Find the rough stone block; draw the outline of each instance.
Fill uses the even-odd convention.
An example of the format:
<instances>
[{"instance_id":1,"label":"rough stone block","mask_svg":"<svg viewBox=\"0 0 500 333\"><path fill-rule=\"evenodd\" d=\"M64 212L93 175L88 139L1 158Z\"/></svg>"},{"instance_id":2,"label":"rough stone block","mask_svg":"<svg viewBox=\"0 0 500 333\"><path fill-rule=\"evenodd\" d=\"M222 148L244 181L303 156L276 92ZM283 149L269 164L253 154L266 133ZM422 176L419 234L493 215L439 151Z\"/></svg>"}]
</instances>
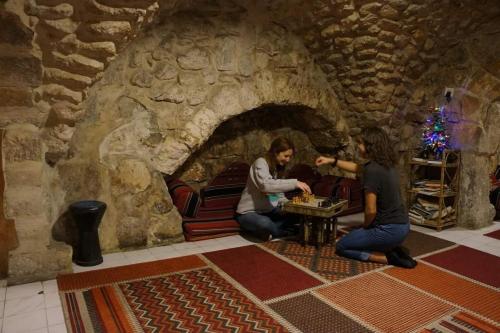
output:
<instances>
[{"instance_id":1,"label":"rough stone block","mask_svg":"<svg viewBox=\"0 0 500 333\"><path fill-rule=\"evenodd\" d=\"M4 10L0 10L0 44L4 43L16 46L28 47L30 48L34 33L26 26L22 23L19 17L13 13Z\"/></svg>"},{"instance_id":2,"label":"rough stone block","mask_svg":"<svg viewBox=\"0 0 500 333\"><path fill-rule=\"evenodd\" d=\"M18 162L10 162L5 165L5 182L7 187L14 186L41 186L42 182L42 173L43 163L38 161L20 161Z\"/></svg>"},{"instance_id":3,"label":"rough stone block","mask_svg":"<svg viewBox=\"0 0 500 333\"><path fill-rule=\"evenodd\" d=\"M177 61L179 65L182 69L191 70L198 70L203 69L209 66L209 57L207 52L198 48L196 48L189 51L184 55L177 57Z\"/></svg>"},{"instance_id":4,"label":"rough stone block","mask_svg":"<svg viewBox=\"0 0 500 333\"><path fill-rule=\"evenodd\" d=\"M131 84L143 88L147 88L151 87L153 79L153 76L148 72L142 69L140 69L136 71L136 73L132 76L131 80Z\"/></svg>"},{"instance_id":5,"label":"rough stone block","mask_svg":"<svg viewBox=\"0 0 500 333\"><path fill-rule=\"evenodd\" d=\"M57 45L57 49L66 54L78 53L87 57L101 61L102 61L109 57L115 56L117 53L116 48L114 43L110 41L96 42L90 42L88 43L78 40L75 34L71 34L64 37Z\"/></svg>"},{"instance_id":6,"label":"rough stone block","mask_svg":"<svg viewBox=\"0 0 500 333\"><path fill-rule=\"evenodd\" d=\"M32 93L31 89L27 88L9 87L0 87L0 106L27 106L29 107L33 105L32 100Z\"/></svg>"},{"instance_id":7,"label":"rough stone block","mask_svg":"<svg viewBox=\"0 0 500 333\"><path fill-rule=\"evenodd\" d=\"M38 6L33 3L35 2L28 2L26 9L27 14L49 20L54 20L67 18L72 16L74 11L73 6L67 3L62 3L55 6L41 6L43 5Z\"/></svg>"},{"instance_id":8,"label":"rough stone block","mask_svg":"<svg viewBox=\"0 0 500 333\"><path fill-rule=\"evenodd\" d=\"M153 73L154 72L155 77L160 80L169 80L173 79L177 77L177 68L169 63L167 62L158 62L154 67Z\"/></svg>"},{"instance_id":9,"label":"rough stone block","mask_svg":"<svg viewBox=\"0 0 500 333\"><path fill-rule=\"evenodd\" d=\"M165 102L178 104L182 103L185 99L185 97L184 90L178 85L173 85L171 86L156 92L152 94L150 98L154 101L161 102Z\"/></svg>"},{"instance_id":10,"label":"rough stone block","mask_svg":"<svg viewBox=\"0 0 500 333\"><path fill-rule=\"evenodd\" d=\"M66 123L72 126L77 121L83 116L84 112L81 108L74 104L64 101L58 102L53 104L50 110L49 119L48 121L51 126L51 124Z\"/></svg>"},{"instance_id":11,"label":"rough stone block","mask_svg":"<svg viewBox=\"0 0 500 333\"><path fill-rule=\"evenodd\" d=\"M26 124L16 125L11 125L6 128L3 144L4 158L6 164L9 162L22 161L27 160L40 161L42 157L41 141L39 135L39 129L33 125Z\"/></svg>"},{"instance_id":12,"label":"rough stone block","mask_svg":"<svg viewBox=\"0 0 500 333\"><path fill-rule=\"evenodd\" d=\"M72 73L62 70L55 68L44 68L44 83L53 83L61 85L73 90L79 90L84 89L92 84L92 79L89 77Z\"/></svg>"},{"instance_id":13,"label":"rough stone block","mask_svg":"<svg viewBox=\"0 0 500 333\"><path fill-rule=\"evenodd\" d=\"M46 217L44 216L21 216L15 218L16 231L20 249L29 252L36 252L40 248L46 247L50 244L51 236L51 229Z\"/></svg>"},{"instance_id":14,"label":"rough stone block","mask_svg":"<svg viewBox=\"0 0 500 333\"><path fill-rule=\"evenodd\" d=\"M385 5L380 9L379 13L381 17L393 20L397 20L400 16L399 11L389 5Z\"/></svg>"},{"instance_id":15,"label":"rough stone block","mask_svg":"<svg viewBox=\"0 0 500 333\"><path fill-rule=\"evenodd\" d=\"M36 186L14 186L6 188L5 197L6 216L17 220L18 217L33 216L39 216L45 212L44 201L44 197L41 188Z\"/></svg>"},{"instance_id":16,"label":"rough stone block","mask_svg":"<svg viewBox=\"0 0 500 333\"><path fill-rule=\"evenodd\" d=\"M51 37L56 37L56 36L60 38L66 35L73 34L79 26L79 23L72 20L68 18L53 20L41 20L39 24L44 29L49 33Z\"/></svg>"},{"instance_id":17,"label":"rough stone block","mask_svg":"<svg viewBox=\"0 0 500 333\"><path fill-rule=\"evenodd\" d=\"M82 102L83 98L82 92L78 91L74 91L65 87L61 85L55 84L47 84L42 87L43 93L42 92L43 99L51 102L58 101L67 101L71 103L78 104Z\"/></svg>"},{"instance_id":18,"label":"rough stone block","mask_svg":"<svg viewBox=\"0 0 500 333\"><path fill-rule=\"evenodd\" d=\"M47 59L47 61L44 60L48 66L53 67L59 68L67 71L71 73L74 73L86 76L92 75L93 76L100 72L104 70L104 64L98 61L78 54L65 55L54 50L51 54L52 58Z\"/></svg>"},{"instance_id":19,"label":"rough stone block","mask_svg":"<svg viewBox=\"0 0 500 333\"><path fill-rule=\"evenodd\" d=\"M4 128L12 124L21 124L26 123L36 125L34 126L40 127L45 120L47 113L35 107L19 107L0 107L0 127Z\"/></svg>"},{"instance_id":20,"label":"rough stone block","mask_svg":"<svg viewBox=\"0 0 500 333\"><path fill-rule=\"evenodd\" d=\"M101 21L103 22L89 24L88 26L82 24L78 30L77 35L81 40L86 41L110 41L115 42L122 43L128 40L132 32L132 27L128 21Z\"/></svg>"},{"instance_id":21,"label":"rough stone block","mask_svg":"<svg viewBox=\"0 0 500 333\"><path fill-rule=\"evenodd\" d=\"M215 42L217 43L215 55L216 66L219 71L237 71L237 43L235 39L230 37L220 38Z\"/></svg>"},{"instance_id":22,"label":"rough stone block","mask_svg":"<svg viewBox=\"0 0 500 333\"><path fill-rule=\"evenodd\" d=\"M42 69L40 59L30 55L18 55L16 56L11 55L0 57L0 76L2 79L1 86L18 86L22 85L37 86L40 84L42 75Z\"/></svg>"},{"instance_id":23,"label":"rough stone block","mask_svg":"<svg viewBox=\"0 0 500 333\"><path fill-rule=\"evenodd\" d=\"M19 248L9 253L9 268L8 285L27 283L37 281L41 281L53 279L60 273L72 273L72 247L66 244L58 242L54 242L46 247L39 247L36 251L30 252L25 251L23 248Z\"/></svg>"},{"instance_id":24,"label":"rough stone block","mask_svg":"<svg viewBox=\"0 0 500 333\"><path fill-rule=\"evenodd\" d=\"M113 181L114 179L113 185L119 187L119 188L124 187L127 189L127 193L136 193L144 191L147 187L151 185L151 175L149 170L146 164L139 160L125 159L120 161L114 174Z\"/></svg>"}]
</instances>

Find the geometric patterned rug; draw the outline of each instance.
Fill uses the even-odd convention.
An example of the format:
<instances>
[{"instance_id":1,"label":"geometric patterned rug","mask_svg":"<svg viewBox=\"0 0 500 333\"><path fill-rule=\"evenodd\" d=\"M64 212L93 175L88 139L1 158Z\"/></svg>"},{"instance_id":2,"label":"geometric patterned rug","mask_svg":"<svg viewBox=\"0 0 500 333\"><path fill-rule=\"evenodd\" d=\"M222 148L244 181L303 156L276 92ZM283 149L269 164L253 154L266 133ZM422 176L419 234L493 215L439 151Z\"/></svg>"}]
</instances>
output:
<instances>
[{"instance_id":1,"label":"geometric patterned rug","mask_svg":"<svg viewBox=\"0 0 500 333\"><path fill-rule=\"evenodd\" d=\"M448 250L428 256L423 259L427 262L433 264L451 271L471 278L489 285L493 287L500 288L500 257L471 248L464 246L459 246Z\"/></svg>"},{"instance_id":2,"label":"geometric patterned rug","mask_svg":"<svg viewBox=\"0 0 500 333\"><path fill-rule=\"evenodd\" d=\"M500 332L500 290L483 283L421 260L415 269L409 270L389 266L362 263L336 256L332 247L327 246L318 251L313 247L304 247L289 241L277 241L140 264L58 276L58 282L68 333L103 332L311 332L315 333L390 332Z\"/></svg>"}]
</instances>

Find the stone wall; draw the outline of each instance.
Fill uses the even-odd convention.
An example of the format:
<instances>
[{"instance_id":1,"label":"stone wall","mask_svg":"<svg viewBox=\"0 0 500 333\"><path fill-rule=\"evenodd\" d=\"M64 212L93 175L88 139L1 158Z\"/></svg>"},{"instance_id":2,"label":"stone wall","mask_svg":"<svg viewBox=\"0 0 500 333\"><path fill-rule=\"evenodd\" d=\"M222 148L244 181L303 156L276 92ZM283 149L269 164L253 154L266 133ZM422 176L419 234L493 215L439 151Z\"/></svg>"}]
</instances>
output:
<instances>
[{"instance_id":1,"label":"stone wall","mask_svg":"<svg viewBox=\"0 0 500 333\"><path fill-rule=\"evenodd\" d=\"M238 115L267 105L301 107L305 110L304 117L309 119L308 129L329 136L334 147L348 144L347 128L340 116L334 93L330 90L321 71L317 68L300 41L284 27L270 22L258 23L244 11L236 16L235 12L206 15L202 13L180 12L147 32L128 46L107 69L101 81L92 87L84 104L86 119L77 125L70 147L71 159L59 161L56 168L64 188L64 204L53 208L61 214L69 202L86 198L103 200L109 205L100 229L101 244L105 251L170 243L182 240L180 217L172 205L160 173L173 174L211 135L220 124ZM70 241L66 221L60 219L53 228L56 239ZM50 201L59 204L58 197Z\"/></svg>"},{"instance_id":2,"label":"stone wall","mask_svg":"<svg viewBox=\"0 0 500 333\"><path fill-rule=\"evenodd\" d=\"M296 33L303 38L306 46L326 74L330 83L339 97L344 114L353 134L368 123L399 129L405 123L405 115L412 116L405 109L422 75L445 54L447 50L475 32L486 22L498 22L500 7L496 1L421 1L415 2L404 0L372 1L335 1L318 0L311 1L308 10L303 11L305 17L295 28ZM395 130L393 134L398 138L399 131Z\"/></svg>"}]
</instances>

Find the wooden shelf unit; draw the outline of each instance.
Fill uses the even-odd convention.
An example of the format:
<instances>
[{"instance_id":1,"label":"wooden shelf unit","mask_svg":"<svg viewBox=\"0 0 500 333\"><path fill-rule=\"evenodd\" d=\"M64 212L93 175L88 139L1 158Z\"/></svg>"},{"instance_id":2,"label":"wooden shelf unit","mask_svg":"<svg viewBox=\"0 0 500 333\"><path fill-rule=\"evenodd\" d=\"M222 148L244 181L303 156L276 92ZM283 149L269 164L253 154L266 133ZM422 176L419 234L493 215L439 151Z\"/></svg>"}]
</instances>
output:
<instances>
[{"instance_id":1,"label":"wooden shelf unit","mask_svg":"<svg viewBox=\"0 0 500 333\"><path fill-rule=\"evenodd\" d=\"M411 224L426 226L436 228L439 232L444 227L452 226L456 224L458 211L457 207L459 191L460 157L460 152L455 150L445 150L441 161L426 160L415 158L415 154L410 154L410 159L409 163L410 169L408 187L407 186L408 198L407 207L409 211L419 196L438 205L438 214L436 218L432 219L424 219L420 221L410 218ZM415 187L416 182L426 180L439 182L435 192L426 191ZM453 209L452 215L447 214L443 217L443 210L450 205ZM423 172L427 177L421 178Z\"/></svg>"}]
</instances>

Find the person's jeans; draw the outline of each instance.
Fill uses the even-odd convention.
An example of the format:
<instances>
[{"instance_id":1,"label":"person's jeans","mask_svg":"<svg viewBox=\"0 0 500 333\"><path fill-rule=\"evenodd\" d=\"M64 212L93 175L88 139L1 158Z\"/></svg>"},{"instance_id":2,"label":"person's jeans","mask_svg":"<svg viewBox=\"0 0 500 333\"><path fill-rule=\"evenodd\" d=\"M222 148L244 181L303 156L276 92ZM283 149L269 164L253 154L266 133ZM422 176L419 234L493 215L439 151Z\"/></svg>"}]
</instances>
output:
<instances>
[{"instance_id":1,"label":"person's jeans","mask_svg":"<svg viewBox=\"0 0 500 333\"><path fill-rule=\"evenodd\" d=\"M410 231L409 223L404 224L387 224L379 225L366 229L362 228L353 230L339 240L336 244L336 253L342 256L366 262L373 251L382 252L386 253L402 243Z\"/></svg>"},{"instance_id":2,"label":"person's jeans","mask_svg":"<svg viewBox=\"0 0 500 333\"><path fill-rule=\"evenodd\" d=\"M296 222L292 215L284 214L286 215L280 213L279 209L275 209L269 213L253 213L255 212L237 215L236 219L239 223L242 229L253 234L259 235L268 232L275 238L289 235L291 226Z\"/></svg>"}]
</instances>

